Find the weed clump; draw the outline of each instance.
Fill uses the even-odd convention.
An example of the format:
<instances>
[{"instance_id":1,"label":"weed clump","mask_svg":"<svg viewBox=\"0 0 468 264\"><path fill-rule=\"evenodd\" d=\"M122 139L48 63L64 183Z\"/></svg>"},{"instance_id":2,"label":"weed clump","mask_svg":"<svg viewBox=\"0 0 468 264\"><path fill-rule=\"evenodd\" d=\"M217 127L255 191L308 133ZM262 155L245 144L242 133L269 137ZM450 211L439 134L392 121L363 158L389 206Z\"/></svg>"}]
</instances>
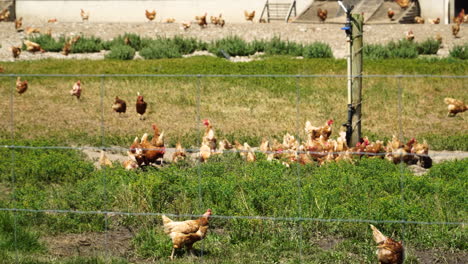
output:
<instances>
[{"instance_id":1,"label":"weed clump","mask_svg":"<svg viewBox=\"0 0 468 264\"><path fill-rule=\"evenodd\" d=\"M160 41L155 41L152 43L147 47L141 49L140 54L143 58L148 59L174 58L178 58L182 57L182 55L179 50L179 48L173 45L169 42L163 39L158 40Z\"/></svg>"},{"instance_id":2,"label":"weed clump","mask_svg":"<svg viewBox=\"0 0 468 264\"><path fill-rule=\"evenodd\" d=\"M417 48L418 54L433 55L437 54L438 51L440 47L440 42L434 39L428 39L421 43L419 43L417 44Z\"/></svg>"},{"instance_id":3,"label":"weed clump","mask_svg":"<svg viewBox=\"0 0 468 264\"><path fill-rule=\"evenodd\" d=\"M71 49L71 53L88 53L99 52L102 48L102 40L99 38L93 36L89 37L82 36L72 45Z\"/></svg>"},{"instance_id":4,"label":"weed clump","mask_svg":"<svg viewBox=\"0 0 468 264\"><path fill-rule=\"evenodd\" d=\"M255 52L249 44L238 36L227 37L219 40L213 41L208 47L208 51L209 51L219 57L234 56L246 56L254 54Z\"/></svg>"},{"instance_id":5,"label":"weed clump","mask_svg":"<svg viewBox=\"0 0 468 264\"><path fill-rule=\"evenodd\" d=\"M118 46L113 46L108 54L106 54L104 58L109 59L129 60L131 60L134 58L135 54L135 49L129 46L125 45L116 45Z\"/></svg>"},{"instance_id":6,"label":"weed clump","mask_svg":"<svg viewBox=\"0 0 468 264\"><path fill-rule=\"evenodd\" d=\"M324 43L318 42L317 42L307 45L303 48L303 57L306 58L333 58L333 54L330 46Z\"/></svg>"},{"instance_id":7,"label":"weed clump","mask_svg":"<svg viewBox=\"0 0 468 264\"><path fill-rule=\"evenodd\" d=\"M451 57L460 59L465 60L467 60L468 58L468 42L467 44L461 45L457 45L452 48L449 53Z\"/></svg>"},{"instance_id":8,"label":"weed clump","mask_svg":"<svg viewBox=\"0 0 468 264\"><path fill-rule=\"evenodd\" d=\"M57 52L61 51L65 43L65 38L61 37L58 41L51 36L46 34L42 34L40 35L31 37L29 40L36 43L40 45L43 50L50 52ZM23 43L23 50L27 48L25 46Z\"/></svg>"}]
</instances>

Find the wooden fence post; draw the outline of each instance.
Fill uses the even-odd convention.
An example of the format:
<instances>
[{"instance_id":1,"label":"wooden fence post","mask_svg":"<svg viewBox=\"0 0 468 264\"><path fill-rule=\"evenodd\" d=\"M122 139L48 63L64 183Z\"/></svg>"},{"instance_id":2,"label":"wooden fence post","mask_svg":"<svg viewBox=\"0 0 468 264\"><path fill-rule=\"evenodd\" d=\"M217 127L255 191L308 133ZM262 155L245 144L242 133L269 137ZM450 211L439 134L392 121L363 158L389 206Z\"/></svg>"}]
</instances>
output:
<instances>
[{"instance_id":1,"label":"wooden fence post","mask_svg":"<svg viewBox=\"0 0 468 264\"><path fill-rule=\"evenodd\" d=\"M351 50L352 72L352 105L354 109L352 117L352 133L350 143L350 147L355 145L360 140L361 136L361 128L362 90L362 80L363 58L363 16L360 14L353 14L351 23L352 29L352 46Z\"/></svg>"}]
</instances>

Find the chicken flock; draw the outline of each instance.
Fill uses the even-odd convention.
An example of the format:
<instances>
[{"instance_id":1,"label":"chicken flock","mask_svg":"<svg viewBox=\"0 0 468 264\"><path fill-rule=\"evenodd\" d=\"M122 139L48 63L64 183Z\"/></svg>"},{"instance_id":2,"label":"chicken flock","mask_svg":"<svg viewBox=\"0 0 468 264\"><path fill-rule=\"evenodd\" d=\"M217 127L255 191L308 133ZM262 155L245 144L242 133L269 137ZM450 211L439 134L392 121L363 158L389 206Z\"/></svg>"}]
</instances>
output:
<instances>
[{"instance_id":1,"label":"chicken flock","mask_svg":"<svg viewBox=\"0 0 468 264\"><path fill-rule=\"evenodd\" d=\"M225 139L217 140L213 126L206 118L203 122L205 129L200 148L196 152L197 159L201 162L207 162L211 157L228 152L237 152L247 162L253 162L257 160L258 153L263 153L268 161L276 161L288 167L293 163L322 165L330 162L343 161L353 163L355 158L364 157L386 159L395 163L418 164L425 168L430 168L433 160L428 156L429 146L425 140L421 143L414 138L405 143L401 141L395 136L385 144L379 140L372 142L366 137L362 138L354 147L348 147L345 132L340 132L339 137L335 139L331 138L333 120L329 120L322 126L316 127L311 125L310 120L305 123L305 131L308 137L301 143L292 135L286 132L281 143L275 139L271 143L268 139L263 138L258 148L251 147L246 141L243 145L236 140L232 143ZM136 137L127 152L128 160L123 163L124 167L129 170L144 166L162 165L165 152L164 135L154 123L153 125L153 138L149 142L147 132L140 139ZM176 162L186 159L188 156L186 151L178 141L171 161Z\"/></svg>"},{"instance_id":2,"label":"chicken flock","mask_svg":"<svg viewBox=\"0 0 468 264\"><path fill-rule=\"evenodd\" d=\"M43 34L52 35L51 29L46 30L30 27L22 28L23 24L23 18L21 17L15 19L15 29L19 32L24 31L28 34L43 33ZM452 26L452 35L457 39L461 29L460 25L463 23L468 23L468 15L466 15L463 8L453 20L454 24ZM46 52L38 43L36 43L29 40L24 40L23 43L27 51L34 53L37 52ZM215 26L222 28L225 26L226 22L221 13L217 16L210 16L210 23ZM62 49L62 54L67 55L70 53L72 45L76 43L80 37L78 36L66 41ZM195 16L195 23L202 29L208 27L207 12L200 16ZM328 15L328 9L317 8L317 16L321 22L325 22ZM145 10L145 15L149 22L156 20L157 13L155 9L151 10ZM251 11L244 10L244 16L246 21L254 22L255 14L255 10ZM13 58L19 58L22 48L19 46L11 46L10 48ZM0 11L0 21L7 21L10 16L10 11L6 8ZM83 22L89 21L90 17L90 12L80 8L80 15ZM179 27L185 31L190 29L193 21L182 21ZM396 1L404 11L409 6L410 2L409 0L396 0ZM389 8L387 12L388 18L392 21L394 20L395 12L392 8ZM426 20L422 17L416 16L413 21L418 24L424 24ZM411 30L406 33L406 39L410 40L414 40L414 32ZM431 24L440 24L440 18L436 18L434 19L426 19ZM175 23L175 19L170 17L160 21L166 23ZM57 23L57 18L48 19L48 23ZM259 18L258 23L264 23L269 22L263 18ZM441 44L442 40L439 34L435 37Z\"/></svg>"},{"instance_id":3,"label":"chicken flock","mask_svg":"<svg viewBox=\"0 0 468 264\"><path fill-rule=\"evenodd\" d=\"M231 151L239 152L241 156L248 162L253 162L257 160L256 153L263 153L269 161L278 161L287 166L296 162L300 164L315 164L322 165L329 162L338 161L344 161L353 162L353 157L359 157L366 156L372 158L384 158L395 163L418 164L425 168L432 167L432 161L428 155L429 148L426 141L419 143L414 138L405 143L401 141L395 136L385 144L382 140L371 141L366 137L362 138L355 146L348 146L345 132L341 131L336 139L330 138L334 121L330 119L322 126L314 127L310 121L306 121L304 129L307 136L305 140L301 140L288 133L283 136L282 143L275 139L271 141L266 138L262 139L258 148L253 148L246 142L242 144L236 140L232 143L225 139L218 141L212 123L206 118L202 123L205 130L198 153L198 157L201 162L207 162L212 156ZM136 137L130 147L128 153L128 160L122 165L127 169L135 169L139 167L157 164L163 164L163 159L165 152L164 131L160 132L158 127L153 123L153 136L151 141L147 140L149 136L146 132L140 139ZM453 117L468 110L468 105L460 100L448 97L443 100L447 105L448 117ZM135 105L135 109L140 120L144 120L148 105L143 96L138 91ZM117 95L111 109L120 115L125 114L127 110L127 102ZM177 142L175 152L172 158L173 163L189 157L179 141ZM80 101L83 91L82 84L79 79L73 84L70 94ZM21 77L17 77L16 90L20 96L28 90L29 84L27 80L22 81Z\"/></svg>"}]
</instances>

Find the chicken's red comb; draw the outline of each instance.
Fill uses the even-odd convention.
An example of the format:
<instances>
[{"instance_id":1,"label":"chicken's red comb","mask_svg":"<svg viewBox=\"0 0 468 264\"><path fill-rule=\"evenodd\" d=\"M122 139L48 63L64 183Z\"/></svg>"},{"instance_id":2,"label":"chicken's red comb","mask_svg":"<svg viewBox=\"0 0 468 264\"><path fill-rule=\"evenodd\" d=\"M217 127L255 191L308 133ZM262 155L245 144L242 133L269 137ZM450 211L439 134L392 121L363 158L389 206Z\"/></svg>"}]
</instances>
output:
<instances>
[{"instance_id":1,"label":"chicken's red comb","mask_svg":"<svg viewBox=\"0 0 468 264\"><path fill-rule=\"evenodd\" d=\"M335 122L333 121L335 120L331 119L327 121L327 123L329 126L333 124Z\"/></svg>"},{"instance_id":2,"label":"chicken's red comb","mask_svg":"<svg viewBox=\"0 0 468 264\"><path fill-rule=\"evenodd\" d=\"M203 122L204 125L207 126L209 125L209 120L208 119L204 119Z\"/></svg>"},{"instance_id":3,"label":"chicken's red comb","mask_svg":"<svg viewBox=\"0 0 468 264\"><path fill-rule=\"evenodd\" d=\"M207 209L207 211L202 215L205 216L210 216L212 214L212 210L211 209Z\"/></svg>"}]
</instances>

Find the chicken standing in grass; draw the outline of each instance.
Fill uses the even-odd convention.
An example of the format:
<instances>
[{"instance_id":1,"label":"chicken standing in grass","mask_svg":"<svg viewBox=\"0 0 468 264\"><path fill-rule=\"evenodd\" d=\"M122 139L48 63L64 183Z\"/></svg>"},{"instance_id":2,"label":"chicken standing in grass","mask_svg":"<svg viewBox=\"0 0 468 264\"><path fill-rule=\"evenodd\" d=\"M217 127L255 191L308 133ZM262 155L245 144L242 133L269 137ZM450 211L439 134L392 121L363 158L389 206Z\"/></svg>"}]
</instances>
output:
<instances>
[{"instance_id":1,"label":"chicken standing in grass","mask_svg":"<svg viewBox=\"0 0 468 264\"><path fill-rule=\"evenodd\" d=\"M144 120L143 114L144 115L145 113L147 108L147 104L144 100L143 96L138 92L137 94L136 109L137 114L138 112L139 118L140 120Z\"/></svg>"},{"instance_id":2,"label":"chicken standing in grass","mask_svg":"<svg viewBox=\"0 0 468 264\"><path fill-rule=\"evenodd\" d=\"M182 147L180 142L177 142L175 149L175 151L172 157L172 161L176 163L181 160L184 160L186 157L186 152L184 148Z\"/></svg>"},{"instance_id":3,"label":"chicken standing in grass","mask_svg":"<svg viewBox=\"0 0 468 264\"><path fill-rule=\"evenodd\" d=\"M217 138L215 137L215 133L211 123L208 119L204 119L206 120L203 120L203 124L205 127L205 131L204 135L202 139L202 142L206 144L206 145L210 147L211 151L215 151L217 144Z\"/></svg>"},{"instance_id":4,"label":"chicken standing in grass","mask_svg":"<svg viewBox=\"0 0 468 264\"><path fill-rule=\"evenodd\" d=\"M198 241L202 240L206 235L208 230L209 224L209 219L212 213L211 209L209 209L198 219L194 220L178 221L174 221L162 214L162 219L164 228L164 232L170 236L172 240L173 246L172 252L170 258L173 261L175 250L181 248L186 247L188 252L192 255L194 255L193 248L193 244Z\"/></svg>"},{"instance_id":5,"label":"chicken standing in grass","mask_svg":"<svg viewBox=\"0 0 468 264\"><path fill-rule=\"evenodd\" d=\"M456 114L464 112L467 110L468 110L468 105L466 105L463 101L451 98L445 98L444 101L448 106L448 112L447 116L452 117L454 117Z\"/></svg>"},{"instance_id":6,"label":"chicken standing in grass","mask_svg":"<svg viewBox=\"0 0 468 264\"><path fill-rule=\"evenodd\" d=\"M201 162L207 162L211 155L211 151L210 147L207 142L203 141L199 151L199 157Z\"/></svg>"},{"instance_id":7,"label":"chicken standing in grass","mask_svg":"<svg viewBox=\"0 0 468 264\"><path fill-rule=\"evenodd\" d=\"M373 231L373 237L374 241L378 244L377 247L377 253L379 264L403 264L405 256L405 251L401 241L398 242L391 238L384 235L374 226L370 224L370 226Z\"/></svg>"},{"instance_id":8,"label":"chicken standing in grass","mask_svg":"<svg viewBox=\"0 0 468 264\"><path fill-rule=\"evenodd\" d=\"M126 112L126 102L118 97L116 95L114 105L113 103L112 108L115 112L119 113L119 115Z\"/></svg>"},{"instance_id":9,"label":"chicken standing in grass","mask_svg":"<svg viewBox=\"0 0 468 264\"><path fill-rule=\"evenodd\" d=\"M16 85L16 89L19 95L23 94L28 88L28 84L27 80L21 81L20 77L17 77Z\"/></svg>"},{"instance_id":10,"label":"chicken standing in grass","mask_svg":"<svg viewBox=\"0 0 468 264\"><path fill-rule=\"evenodd\" d=\"M101 168L105 167L105 166L109 167L113 167L113 165L111 161L107 156L108 155L106 155L104 150L101 150L101 154L99 160L99 164Z\"/></svg>"},{"instance_id":11,"label":"chicken standing in grass","mask_svg":"<svg viewBox=\"0 0 468 264\"><path fill-rule=\"evenodd\" d=\"M79 100L81 96L82 91L81 82L79 79L73 86L71 91L70 89L70 94L73 96L77 96L75 97Z\"/></svg>"}]
</instances>

